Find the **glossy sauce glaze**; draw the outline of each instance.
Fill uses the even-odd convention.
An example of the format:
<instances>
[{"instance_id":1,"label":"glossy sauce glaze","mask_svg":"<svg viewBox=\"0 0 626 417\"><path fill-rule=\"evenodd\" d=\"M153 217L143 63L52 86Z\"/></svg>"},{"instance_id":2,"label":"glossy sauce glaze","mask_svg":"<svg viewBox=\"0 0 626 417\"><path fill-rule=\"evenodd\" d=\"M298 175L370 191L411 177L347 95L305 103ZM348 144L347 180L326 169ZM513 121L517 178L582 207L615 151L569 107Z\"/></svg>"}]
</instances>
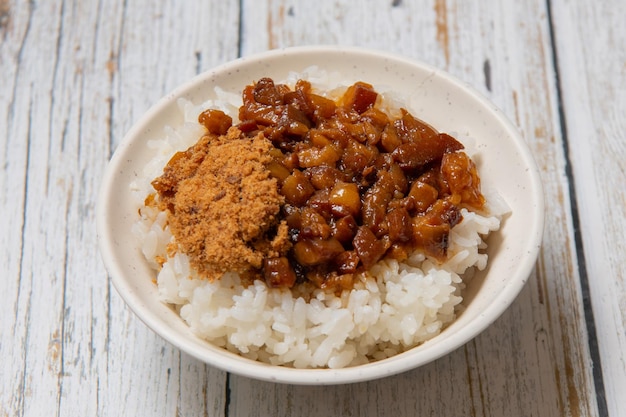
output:
<instances>
[{"instance_id":1,"label":"glossy sauce glaze","mask_svg":"<svg viewBox=\"0 0 626 417\"><path fill-rule=\"evenodd\" d=\"M485 205L475 164L463 151L463 145L450 135L438 132L402 108L395 117L382 110L381 98L369 83L358 82L348 88L336 101L313 92L309 82L300 80L293 89L264 77L243 89L243 104L239 110L239 123L232 127L232 120L219 110L205 110L199 117L199 122L205 126L209 135L224 135L233 127L248 137L261 135L271 142L270 159L265 165L284 200L274 224L264 238L271 242L280 225L287 224L290 243L280 252L265 257L261 267L252 268L253 272L263 276L269 286L293 287L296 283L309 282L320 288L338 290L351 288L356 274L365 271L382 258L389 257L402 261L416 250L440 261L446 260L450 228L462 221L461 208L480 210ZM250 244L259 245L258 240Z\"/></svg>"}]
</instances>

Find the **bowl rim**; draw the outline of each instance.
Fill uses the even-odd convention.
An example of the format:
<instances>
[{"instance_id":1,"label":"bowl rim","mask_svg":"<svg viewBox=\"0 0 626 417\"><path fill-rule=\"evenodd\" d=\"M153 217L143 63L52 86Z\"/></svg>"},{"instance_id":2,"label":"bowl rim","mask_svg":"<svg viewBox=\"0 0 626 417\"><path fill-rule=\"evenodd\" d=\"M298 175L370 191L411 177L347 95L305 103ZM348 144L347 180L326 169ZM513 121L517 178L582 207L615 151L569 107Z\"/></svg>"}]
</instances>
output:
<instances>
[{"instance_id":1,"label":"bowl rim","mask_svg":"<svg viewBox=\"0 0 626 417\"><path fill-rule=\"evenodd\" d=\"M115 288L128 307L155 333L182 351L208 364L225 371L265 381L306 385L318 385L348 383L372 380L404 372L426 364L452 352L477 336L500 317L522 290L532 272L541 247L545 217L543 189L538 168L530 149L513 123L488 99L468 84L440 69L417 60L391 52L357 47L315 45L275 49L238 58L215 67L197 75L180 85L164 96L139 118L127 132L115 150L106 168L99 192L96 207L96 224L98 245L106 269ZM114 177L133 138L145 130L147 124L156 114L197 85L217 74L233 71L244 64L276 59L289 54L293 56L321 53L369 56L373 59L385 59L432 72L477 101L494 116L515 142L520 156L528 170L534 198L536 202L532 216L533 222L528 229L529 236L525 258L530 260L521 264L515 271L515 275L498 294L496 302L492 303L481 314L482 320L474 320L446 338L448 342L438 349L421 350L417 355L408 351L383 360L357 366L338 369L299 369L270 365L241 357L222 348L211 346L207 349L203 344L208 342L189 344L181 341L178 333L163 323L159 315L142 306L134 289L125 277L127 273L115 257L114 243L115 239L107 225L110 220L105 202L114 192ZM425 343L437 341L437 337ZM225 354L216 354L218 349Z\"/></svg>"}]
</instances>

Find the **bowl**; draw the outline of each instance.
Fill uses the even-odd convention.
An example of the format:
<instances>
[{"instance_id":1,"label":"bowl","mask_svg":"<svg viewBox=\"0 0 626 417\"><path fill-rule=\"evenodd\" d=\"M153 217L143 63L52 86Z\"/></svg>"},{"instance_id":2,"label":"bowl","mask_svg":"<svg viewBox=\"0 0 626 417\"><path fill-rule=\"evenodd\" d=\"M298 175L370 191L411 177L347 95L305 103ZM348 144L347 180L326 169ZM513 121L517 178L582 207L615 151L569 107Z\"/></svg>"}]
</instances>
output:
<instances>
[{"instance_id":1,"label":"bowl","mask_svg":"<svg viewBox=\"0 0 626 417\"><path fill-rule=\"evenodd\" d=\"M537 167L529 149L518 131L496 107L467 85L437 68L400 56L378 51L341 47L298 47L277 50L238 59L196 76L161 99L131 128L116 150L105 172L97 206L97 235L104 264L117 291L134 313L153 331L184 352L208 364L229 372L261 380L307 385L348 383L376 379L419 367L455 350L482 332L502 314L521 291L535 264L542 238L544 217L543 193ZM403 353L377 362L339 369L298 369L270 365L247 359L198 338L172 308L159 301L157 288L153 282L154 274L141 253L137 242L129 232L138 215L128 186L152 156L145 142L160 135L166 125L181 123L177 102L180 97L199 103L213 97L216 85L227 91L238 91L251 82L266 76L279 80L286 79L290 71L300 72L313 65L330 72L337 72L348 82L364 81L403 93L409 100L409 111L444 132L454 132L475 138L477 149L481 152L480 172L483 186L496 189L512 210L500 230L490 235L488 252L490 263L487 269L476 275L465 290L465 309L453 323L432 339Z\"/></svg>"}]
</instances>

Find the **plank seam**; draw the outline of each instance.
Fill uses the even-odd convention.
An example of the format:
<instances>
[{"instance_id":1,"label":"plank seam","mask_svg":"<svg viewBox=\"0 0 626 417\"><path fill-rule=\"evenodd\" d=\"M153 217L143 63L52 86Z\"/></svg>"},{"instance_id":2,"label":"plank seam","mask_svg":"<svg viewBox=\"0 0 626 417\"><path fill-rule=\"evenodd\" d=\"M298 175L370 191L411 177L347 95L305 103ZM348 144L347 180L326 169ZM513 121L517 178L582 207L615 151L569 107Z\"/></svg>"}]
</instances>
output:
<instances>
[{"instance_id":1,"label":"plank seam","mask_svg":"<svg viewBox=\"0 0 626 417\"><path fill-rule=\"evenodd\" d=\"M231 390L230 386L231 380L230 376L231 376L229 372L227 372L226 375L224 399L225 399L224 404L224 414L223 412L224 417L228 417L229 415L229 410L231 399Z\"/></svg>"},{"instance_id":2,"label":"plank seam","mask_svg":"<svg viewBox=\"0 0 626 417\"><path fill-rule=\"evenodd\" d=\"M67 280L69 269L68 261L70 256L68 252L70 236L70 226L68 221L71 202L71 190L67 198L64 215L65 219L65 235L64 264L62 282L62 296L60 320L60 339L59 372L57 375L57 386L58 392L56 417L60 417L61 413L63 398L65 366L66 311L67 301ZM61 61L62 45L63 47L64 22L66 2L62 0L59 16L59 34L56 41L56 48L52 79L53 87L57 85L57 78L59 74L59 66ZM50 136L48 154L48 165L46 181L46 191L49 187L49 176L51 163L50 159L52 144L54 140L52 131L53 129L53 117L56 105L55 96L53 91L51 95L49 128ZM65 120L61 138L61 152L65 151L67 132L68 120Z\"/></svg>"},{"instance_id":3,"label":"plank seam","mask_svg":"<svg viewBox=\"0 0 626 417\"><path fill-rule=\"evenodd\" d=\"M244 0L239 0L239 4L238 25L238 33L237 52L237 56L239 59L242 55L243 43L243 30L244 32L243 23L243 18Z\"/></svg>"}]
</instances>

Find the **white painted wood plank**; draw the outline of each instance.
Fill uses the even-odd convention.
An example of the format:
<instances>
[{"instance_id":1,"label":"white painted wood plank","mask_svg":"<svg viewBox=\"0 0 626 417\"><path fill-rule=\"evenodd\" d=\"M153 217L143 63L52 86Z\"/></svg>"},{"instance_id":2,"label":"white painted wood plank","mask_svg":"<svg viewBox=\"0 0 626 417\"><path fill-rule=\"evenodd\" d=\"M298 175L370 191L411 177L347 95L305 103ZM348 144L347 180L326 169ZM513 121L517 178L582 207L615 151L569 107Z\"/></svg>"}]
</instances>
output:
<instances>
[{"instance_id":1,"label":"white painted wood plank","mask_svg":"<svg viewBox=\"0 0 626 417\"><path fill-rule=\"evenodd\" d=\"M17 111L29 107L27 98L16 94L16 91L29 88L18 76L20 70L19 51L25 41L29 18L28 10L24 8L15 13L13 22L6 17L6 5L1 5L0 10L0 54L0 72L6 81L0 88L0 134L2 146L0 148L0 214L7 219L0 234L0 259L5 268L4 279L0 280L0 292L7 297L7 302L0 303L0 355L11 360L3 360L0 375L0 415L14 415L23 406L23 395L11 396L12 391L20 391L24 384L24 355L26 339L26 319L17 312L25 307L19 305L21 285L21 279L24 212L26 201L26 179L28 159L28 145L24 138L28 136L29 124L29 112ZM13 24L10 32L8 25Z\"/></svg>"},{"instance_id":2,"label":"white painted wood plank","mask_svg":"<svg viewBox=\"0 0 626 417\"><path fill-rule=\"evenodd\" d=\"M116 25L110 25L103 18L101 25L103 31L120 31L118 41L103 45L109 56L106 69L112 72L111 77L112 123L110 127L111 145L114 149L133 122L163 95L200 71L235 57L237 52L237 32L229 29L236 28L238 9L226 4L215 7L205 3L192 6L178 2L142 3L129 3L123 11L123 19ZM195 415L200 414L219 415L223 413L226 390L226 374L187 357L160 339L138 321L122 303L117 294L113 291L108 308L107 379L100 409L104 415L116 415L122 412L137 415Z\"/></svg>"},{"instance_id":3,"label":"white painted wood plank","mask_svg":"<svg viewBox=\"0 0 626 417\"><path fill-rule=\"evenodd\" d=\"M65 278L63 269L52 270L49 265L55 263L63 265L64 242L54 236L63 236L66 220L64 213L67 202L67 194L51 177L57 173L49 164L54 145L50 130L51 126L46 117L52 105L49 93L54 79L51 71L39 75L36 83L28 73L55 61L55 38L43 33L59 33L59 5L49 3L41 7L39 13L29 4L22 10L23 24L24 33L18 53L14 59L19 73L14 82L11 116L20 115L19 121L6 119L19 130L10 133L19 135L13 139L25 143L25 165L17 168L17 181L21 180L21 171L25 174L23 189L18 195L24 198L23 241L5 242L9 246L13 243L21 243L18 274L11 279L19 281L9 317L15 318L13 332L7 332L13 339L6 340L7 355L13 359L6 365L8 378L17 377L6 386L41 398L41 406L54 410L58 402L59 392L59 343L61 332L59 324L63 309L62 294ZM9 410L32 410L33 405L26 396L12 400ZM43 49L37 54L19 53L36 45ZM7 148L6 159L11 158L14 152L21 150L19 146ZM12 390L6 389L1 396L11 396ZM11 172L4 172L9 183L12 177ZM13 196L9 194L5 196L10 203ZM49 228L50 234L43 232ZM53 217L56 221L49 224Z\"/></svg>"},{"instance_id":4,"label":"white painted wood plank","mask_svg":"<svg viewBox=\"0 0 626 417\"><path fill-rule=\"evenodd\" d=\"M276 47L309 44L344 44L391 50L445 68L489 96L519 126L535 153L545 181L548 219L544 246L537 270L512 308L485 333L456 352L428 366L403 375L352 387L307 389L258 383L234 377L231 392L233 415L262 415L273 408L280 415L287 415L299 409L311 410L311 415L339 414L348 410L354 415L374 415L379 412L372 404L384 404L390 407L386 415L464 415L470 410L470 415L598 415L583 312L563 150L557 107L546 6L544 2L507 2L401 1L381 7L380 3L356 4L321 1L310 3L244 1L243 52L252 53ZM259 405L262 398L270 398L271 404ZM247 398L253 401L235 401Z\"/></svg>"},{"instance_id":5,"label":"white painted wood plank","mask_svg":"<svg viewBox=\"0 0 626 417\"><path fill-rule=\"evenodd\" d=\"M626 391L626 249L626 119L626 27L623 20L626 15L626 3L619 0L600 2L568 2L559 0L553 2L555 36L558 55L566 124L577 198L591 300L596 323L602 371L609 415L626 415L626 403L623 398Z\"/></svg>"},{"instance_id":6,"label":"white painted wood plank","mask_svg":"<svg viewBox=\"0 0 626 417\"><path fill-rule=\"evenodd\" d=\"M131 124L158 98L192 76L237 55L239 9L236 4L198 2L194 7L178 2L92 2L60 1L0 3L0 72L6 77L0 88L1 175L0 184L2 214L10 219L0 238L2 259L8 267L6 279L0 280L0 290L10 298L1 309L0 356L4 357L0 377L0 415L223 415L226 396L226 374L185 356L152 333L131 314L111 287L98 254L95 232L94 208L100 179L111 153Z\"/></svg>"}]
</instances>

